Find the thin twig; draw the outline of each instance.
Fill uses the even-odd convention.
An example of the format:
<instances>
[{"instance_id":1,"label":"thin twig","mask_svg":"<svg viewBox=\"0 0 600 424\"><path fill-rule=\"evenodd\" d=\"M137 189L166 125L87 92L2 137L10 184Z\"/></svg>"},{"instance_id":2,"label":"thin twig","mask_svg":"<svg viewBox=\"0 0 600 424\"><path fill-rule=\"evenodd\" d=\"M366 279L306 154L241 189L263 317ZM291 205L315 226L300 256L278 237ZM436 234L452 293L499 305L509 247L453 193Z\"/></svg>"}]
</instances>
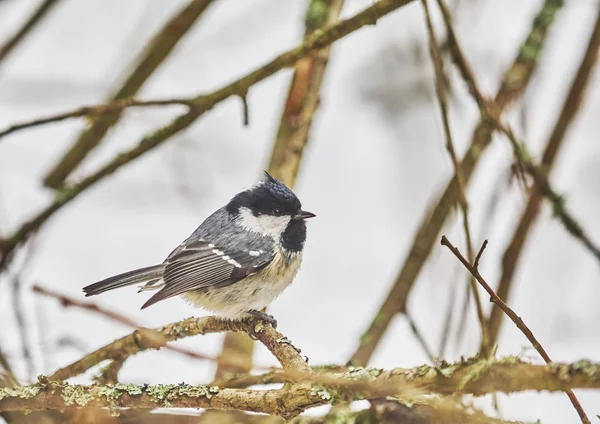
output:
<instances>
[{"instance_id":1,"label":"thin twig","mask_svg":"<svg viewBox=\"0 0 600 424\"><path fill-rule=\"evenodd\" d=\"M367 25L375 24L379 18L411 2L413 0L380 0L353 16L310 35L298 46L286 52L234 82L208 95L202 95L194 98L191 110L177 118L171 123L144 137L137 146L119 155L97 171L71 186L60 190L54 202L24 223L8 239L0 239L0 271L6 266L13 251L19 244L24 242L30 234L36 231L58 210L94 184L158 146L192 124L204 113L220 102L232 96L246 93L251 86L283 69L294 65L297 61L313 52L324 48L351 33Z\"/></svg>"},{"instance_id":2,"label":"thin twig","mask_svg":"<svg viewBox=\"0 0 600 424\"><path fill-rule=\"evenodd\" d=\"M479 90L474 75L458 42L452 26L448 10L442 0L437 0L441 7L449 36L451 50L462 75L470 89L480 108L481 113L493 124L496 129L506 135L512 146L520 168L532 175L536 184L536 188L553 204L554 212L568 232L577 239L600 261L600 248L594 244L578 222L566 208L564 200L551 186L546 175L546 170L535 165L524 143L518 141L511 129L501 122L500 114L497 107L494 107L494 103L486 100ZM584 70L580 78L587 79L594 62L600 40L600 30L595 27L588 46L587 60L584 56L584 67L590 67ZM566 132L566 128L558 128L558 132ZM579 104L581 98L572 99ZM562 121L557 125L565 125ZM559 138L565 136L558 133ZM575 107L573 102L569 107Z\"/></svg>"},{"instance_id":3,"label":"thin twig","mask_svg":"<svg viewBox=\"0 0 600 424\"><path fill-rule=\"evenodd\" d=\"M494 291L487 283L481 275L478 268L470 264L468 260L464 258L457 248L453 246L444 235L441 239L441 244L449 248L450 250L465 267L476 279L479 283L490 296L490 301L496 305L508 316L531 343L536 350L542 357L547 364L551 364L552 362L549 356L530 330L523 321ZM565 390L568 396L584 424L590 424L589 420L572 390ZM480 258L489 241L485 240L477 256Z\"/></svg>"},{"instance_id":4,"label":"thin twig","mask_svg":"<svg viewBox=\"0 0 600 424\"><path fill-rule=\"evenodd\" d=\"M587 46L587 47L553 130L549 138L541 160L540 169L544 169L545 177L549 177L561 146L565 139L566 134L575 117L580 109L593 69L596 63L600 46L600 10ZM512 238L504 253L502 263L502 272L497 290L498 295L504 299L509 299L512 284L519 260L529 234L539 214L542 198L541 188L537 183L532 190L527 204L516 227ZM498 309L493 309L488 322L490 337L493 343L498 337L503 315Z\"/></svg>"},{"instance_id":5,"label":"thin twig","mask_svg":"<svg viewBox=\"0 0 600 424\"><path fill-rule=\"evenodd\" d=\"M133 97L156 70L169 56L179 42L194 25L213 0L190 0L168 20L147 44L129 75L121 85L116 89L109 102ZM44 179L45 185L56 189L63 185L65 180L90 151L96 147L108 131L120 119L120 108L113 113L107 113L92 121L82 132L59 161L47 174Z\"/></svg>"},{"instance_id":6,"label":"thin twig","mask_svg":"<svg viewBox=\"0 0 600 424\"><path fill-rule=\"evenodd\" d=\"M469 210L464 181L460 166L454 146L449 118L447 94L445 85L444 70L444 65L440 50L437 44L437 40L429 10L427 0L421 0L425 14L429 42L430 52L434 69L435 79L435 90L441 114L446 142L446 147L450 155L454 170L457 184L459 197L458 201L462 211L463 225L465 235L468 257L471 262L474 258L474 254L468 215ZM476 282L473 278L469 278L470 289L475 302L477 316L480 324L482 353L486 356L489 354L488 346L487 327L484 313Z\"/></svg>"},{"instance_id":7,"label":"thin twig","mask_svg":"<svg viewBox=\"0 0 600 424\"><path fill-rule=\"evenodd\" d=\"M62 121L73 118L84 117L95 117L120 111L126 108L137 107L150 107L176 105L193 106L189 99L162 99L142 101L131 98L126 99L121 99L105 104L84 106L77 109L27 121L16 123L0 131L0 138L20 130Z\"/></svg>"},{"instance_id":8,"label":"thin twig","mask_svg":"<svg viewBox=\"0 0 600 424\"><path fill-rule=\"evenodd\" d=\"M293 188L305 149L309 140L309 135L313 119L319 105L320 91L324 77L330 53L330 47L325 47L317 52L301 59L296 63L294 72L281 118L278 131L274 141L268 168L268 172L289 187ZM305 20L305 38L309 37L318 30L336 25L343 5L343 0L309 0ZM249 370L252 366L253 343L243 333L227 333L224 342L221 357L225 359L233 357L247 365ZM217 380L230 371L220 361L216 373ZM248 107L244 102L245 111ZM246 98L245 93L242 99Z\"/></svg>"},{"instance_id":9,"label":"thin twig","mask_svg":"<svg viewBox=\"0 0 600 424\"><path fill-rule=\"evenodd\" d=\"M27 36L44 18L59 2L59 0L44 0L36 9L19 30L7 41L0 47L0 62L6 58L21 42L25 40Z\"/></svg>"},{"instance_id":10,"label":"thin twig","mask_svg":"<svg viewBox=\"0 0 600 424\"><path fill-rule=\"evenodd\" d=\"M375 315L369 327L360 339L360 344L350 360L357 365L367 364L394 316L405 311L408 296L447 218L459 198L456 178L452 177L431 213L426 214L415 236L408 254L386 299ZM544 46L548 32L558 12L562 6L562 1L554 0L546 0L534 20L530 31L513 63L506 72L494 102L497 109L500 113L523 93L536 67L540 53ZM469 148L460 165L465 184L468 184L481 155L490 143L493 126L488 119L482 119L474 130ZM532 51L537 53L532 56Z\"/></svg>"}]
</instances>

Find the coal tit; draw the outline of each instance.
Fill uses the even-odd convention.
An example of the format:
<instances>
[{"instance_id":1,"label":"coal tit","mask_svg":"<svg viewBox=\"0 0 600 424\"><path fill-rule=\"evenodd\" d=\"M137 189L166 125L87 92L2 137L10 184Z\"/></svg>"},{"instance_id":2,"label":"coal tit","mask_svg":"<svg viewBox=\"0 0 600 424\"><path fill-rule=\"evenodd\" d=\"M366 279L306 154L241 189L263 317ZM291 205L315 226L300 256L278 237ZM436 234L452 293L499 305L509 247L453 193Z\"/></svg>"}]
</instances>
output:
<instances>
[{"instance_id":1,"label":"coal tit","mask_svg":"<svg viewBox=\"0 0 600 424\"><path fill-rule=\"evenodd\" d=\"M87 297L122 287L145 282L139 291L158 290L141 308L146 308L160 301L180 294L195 306L202 307L228 319L237 320L250 316L262 319L276 325L276 321L270 316L259 311L270 304L293 280L301 264L303 249L306 238L306 219L314 217L313 213L302 210L300 201L289 188L265 172L265 178L249 189L234 196L229 203L212 214L181 244L161 264L138 269L108 278L83 288Z\"/></svg>"}]
</instances>

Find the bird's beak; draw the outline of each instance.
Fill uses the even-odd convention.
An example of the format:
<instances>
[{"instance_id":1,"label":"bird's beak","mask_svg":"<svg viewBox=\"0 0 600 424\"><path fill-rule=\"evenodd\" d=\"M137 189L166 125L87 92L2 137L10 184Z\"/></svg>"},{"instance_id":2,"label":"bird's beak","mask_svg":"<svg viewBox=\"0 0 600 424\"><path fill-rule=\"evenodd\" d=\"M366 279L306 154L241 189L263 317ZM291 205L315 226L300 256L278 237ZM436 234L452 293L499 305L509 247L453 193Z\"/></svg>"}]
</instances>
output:
<instances>
[{"instance_id":1,"label":"bird's beak","mask_svg":"<svg viewBox=\"0 0 600 424\"><path fill-rule=\"evenodd\" d=\"M295 220L303 220L317 216L315 214L307 211L304 211L300 210L298 214L297 214L292 218Z\"/></svg>"}]
</instances>

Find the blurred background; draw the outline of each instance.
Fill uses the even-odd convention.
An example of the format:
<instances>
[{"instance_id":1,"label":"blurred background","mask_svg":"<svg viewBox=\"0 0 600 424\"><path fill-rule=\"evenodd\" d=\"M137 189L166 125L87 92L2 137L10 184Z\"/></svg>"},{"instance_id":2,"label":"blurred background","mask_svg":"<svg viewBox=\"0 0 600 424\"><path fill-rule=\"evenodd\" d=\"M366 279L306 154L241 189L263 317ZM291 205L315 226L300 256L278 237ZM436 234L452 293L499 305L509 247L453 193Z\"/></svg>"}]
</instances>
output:
<instances>
[{"instance_id":1,"label":"blurred background","mask_svg":"<svg viewBox=\"0 0 600 424\"><path fill-rule=\"evenodd\" d=\"M333 45L294 188L304 207L318 215L310 223L303 268L292 286L269 308L283 332L316 364L347 363L395 282L423 220L428 217L455 171L446 149L422 4L417 0L383 17L375 26L364 26ZM20 383L31 382L128 333L132 328L31 291L36 284L83 302L82 287L107 276L160 261L207 216L237 192L254 184L269 164L293 74L288 68L252 86L247 95L249 125L244 125L243 103L237 95L222 101L186 129L97 183L60 209L26 243L16 248L0 277L0 349ZM110 101L132 74L167 23L190 4L190 0L55 0L36 24L0 60L0 130L20 122ZM188 98L222 88L301 42L306 30L308 0L212 0L177 37L176 45L149 70L144 82L126 96L142 100ZM600 260L564 228L545 199L524 243L508 299L555 361L600 360ZM368 364L385 368L418 366L438 356L451 362L478 353L480 341L479 324L472 301L464 315L467 272L435 236L433 247L406 300L406 314L395 314ZM539 163L585 53L600 8L597 0L565 0L550 26L532 76L502 116ZM0 235L7 237L61 194L43 183L76 140L92 125L92 118L78 118L25 129L0 137ZM533 189L532 179L519 180L510 143L504 135L496 133L482 155L468 186L469 219L475 251L488 238L480 272L496 288L503 271L503 257ZM483 94L493 99L546 1L538 0L456 0L449 3L457 34ZM549 179L589 239L600 243L600 119L600 81L593 67L578 110L572 115ZM66 180L76 183L187 110L183 105L128 109ZM119 375L121 382L203 384L213 379L217 364L164 350L144 353L127 362ZM446 70L451 130L459 159L466 152L481 114L451 60L441 13L430 3ZM497 396L497 411L488 396L476 402L488 412L509 419L554 423L577 422L577 416L565 394L529 393ZM92 301L150 328L206 313L174 298L141 312L146 296L133 288L106 293ZM45 0L1 0L0 5L0 46L12 38ZM499 330L497 355L519 354L539 364L541 360L514 324L505 321ZM223 334L181 340L175 345L211 356L221 353ZM453 207L441 232L467 254L460 210ZM600 411L600 392L576 392L594 422ZM348 18L374 3L370 0L345 0L340 18ZM254 364L269 366L277 364L265 348L256 345ZM492 309L488 295L480 290L486 316ZM97 369L73 380L89 383Z\"/></svg>"}]
</instances>

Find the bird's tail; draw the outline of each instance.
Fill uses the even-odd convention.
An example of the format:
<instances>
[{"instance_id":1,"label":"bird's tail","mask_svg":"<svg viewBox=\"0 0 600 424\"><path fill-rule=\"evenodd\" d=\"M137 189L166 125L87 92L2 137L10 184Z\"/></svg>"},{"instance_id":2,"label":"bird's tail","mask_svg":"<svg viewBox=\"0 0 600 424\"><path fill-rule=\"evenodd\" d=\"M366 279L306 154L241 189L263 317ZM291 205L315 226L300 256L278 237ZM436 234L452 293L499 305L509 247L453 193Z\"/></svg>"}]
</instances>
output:
<instances>
[{"instance_id":1,"label":"bird's tail","mask_svg":"<svg viewBox=\"0 0 600 424\"><path fill-rule=\"evenodd\" d=\"M117 275L103 280L87 286L83 288L86 297L99 294L111 290L150 280L161 278L164 270L164 264L152 266L138 269Z\"/></svg>"}]
</instances>

